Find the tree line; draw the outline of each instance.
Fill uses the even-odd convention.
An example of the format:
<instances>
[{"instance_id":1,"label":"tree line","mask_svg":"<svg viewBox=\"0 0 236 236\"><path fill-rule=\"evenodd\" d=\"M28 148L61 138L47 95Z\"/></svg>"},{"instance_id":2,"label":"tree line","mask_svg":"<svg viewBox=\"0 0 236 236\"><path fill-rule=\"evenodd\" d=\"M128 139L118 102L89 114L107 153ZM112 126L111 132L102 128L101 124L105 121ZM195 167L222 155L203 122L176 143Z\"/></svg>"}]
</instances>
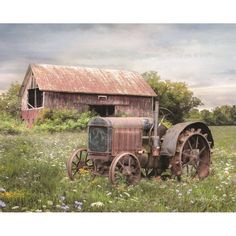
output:
<instances>
[{"instance_id":1,"label":"tree line","mask_svg":"<svg viewBox=\"0 0 236 236\"><path fill-rule=\"evenodd\" d=\"M233 106L228 105L224 105L215 108L211 111L210 111L206 109L199 111L201 110L196 109L196 108L191 110L187 116L187 119L194 120L201 120L205 121L208 125L218 125L216 126L223 125L236 125L236 105L231 105Z\"/></svg>"}]
</instances>

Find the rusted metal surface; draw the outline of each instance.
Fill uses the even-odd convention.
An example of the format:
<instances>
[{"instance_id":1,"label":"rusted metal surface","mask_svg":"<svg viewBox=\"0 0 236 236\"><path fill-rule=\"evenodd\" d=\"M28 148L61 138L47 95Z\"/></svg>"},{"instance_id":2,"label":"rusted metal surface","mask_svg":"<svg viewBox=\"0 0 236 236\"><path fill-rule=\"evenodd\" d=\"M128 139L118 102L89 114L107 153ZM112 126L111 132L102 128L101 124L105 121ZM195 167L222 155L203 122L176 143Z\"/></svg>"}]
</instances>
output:
<instances>
[{"instance_id":1,"label":"rusted metal surface","mask_svg":"<svg viewBox=\"0 0 236 236\"><path fill-rule=\"evenodd\" d=\"M90 152L101 153L101 152L110 154L113 156L117 155L121 151L135 152L142 149L142 141L143 129L148 129L152 124L152 119L148 118L140 117L109 117L103 118L99 117L90 121L89 125L89 134L88 132L89 139L88 144L88 148Z\"/></svg>"},{"instance_id":2,"label":"rusted metal surface","mask_svg":"<svg viewBox=\"0 0 236 236\"><path fill-rule=\"evenodd\" d=\"M33 64L29 66L31 69L37 84L40 90L45 91L52 91L74 93L104 94L122 95L145 96L155 97L156 94L143 78L138 73L134 72L93 68L88 68L68 66L45 65ZM23 92L25 87L21 87L21 95Z\"/></svg>"},{"instance_id":3,"label":"rusted metal surface","mask_svg":"<svg viewBox=\"0 0 236 236\"><path fill-rule=\"evenodd\" d=\"M121 152L123 151L128 152L135 153L140 150L142 149L142 129L140 128L121 128L117 127L119 128L113 128L112 135L112 156L116 156L117 155Z\"/></svg>"},{"instance_id":4,"label":"rusted metal surface","mask_svg":"<svg viewBox=\"0 0 236 236\"><path fill-rule=\"evenodd\" d=\"M210 130L206 124L202 122L183 122L185 123L180 123L175 125L171 128L167 130L164 140L161 147L161 152L160 154L164 156L174 156L175 154L178 138L181 133L185 130L193 128L194 129L201 129L201 131L203 134L207 134L207 138L210 144L211 148L214 146L214 143L212 135Z\"/></svg>"}]
</instances>

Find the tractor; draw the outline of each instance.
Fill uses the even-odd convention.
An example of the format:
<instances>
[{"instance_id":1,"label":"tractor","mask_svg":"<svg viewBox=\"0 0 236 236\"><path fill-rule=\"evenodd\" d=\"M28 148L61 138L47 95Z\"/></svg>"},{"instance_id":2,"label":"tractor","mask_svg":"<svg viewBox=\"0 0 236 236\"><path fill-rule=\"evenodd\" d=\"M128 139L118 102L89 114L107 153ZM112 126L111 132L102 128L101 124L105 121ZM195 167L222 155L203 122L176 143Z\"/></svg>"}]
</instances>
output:
<instances>
[{"instance_id":1,"label":"tractor","mask_svg":"<svg viewBox=\"0 0 236 236\"><path fill-rule=\"evenodd\" d=\"M202 122L186 122L177 124L168 129L163 123L163 119L159 120L159 102L156 100L153 117L96 117L89 121L88 128L88 135L87 148L81 148L73 152L67 162L67 170L69 178L73 180L78 177L86 171L90 171L95 176L107 176L113 185L117 185L121 183L132 185L138 183L141 177L158 177L162 178L168 172L170 177L180 180L184 178L195 178L204 179L209 175L210 171L212 149L214 145L214 141L210 130L206 124Z\"/></svg>"}]
</instances>

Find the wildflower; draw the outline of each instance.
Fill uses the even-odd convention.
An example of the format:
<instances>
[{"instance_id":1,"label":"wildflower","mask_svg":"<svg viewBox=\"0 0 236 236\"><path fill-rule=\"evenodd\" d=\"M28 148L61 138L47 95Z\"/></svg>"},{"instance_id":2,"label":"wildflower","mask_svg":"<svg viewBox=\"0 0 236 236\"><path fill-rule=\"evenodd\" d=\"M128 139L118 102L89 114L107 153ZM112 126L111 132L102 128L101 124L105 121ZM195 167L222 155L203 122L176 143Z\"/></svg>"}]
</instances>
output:
<instances>
[{"instance_id":1,"label":"wildflower","mask_svg":"<svg viewBox=\"0 0 236 236\"><path fill-rule=\"evenodd\" d=\"M48 205L52 206L53 205L53 201L49 200L47 202Z\"/></svg>"},{"instance_id":2,"label":"wildflower","mask_svg":"<svg viewBox=\"0 0 236 236\"><path fill-rule=\"evenodd\" d=\"M7 191L3 188L0 188L0 193L3 193Z\"/></svg>"},{"instance_id":3,"label":"wildflower","mask_svg":"<svg viewBox=\"0 0 236 236\"><path fill-rule=\"evenodd\" d=\"M59 207L65 211L69 210L69 206L68 206L64 203Z\"/></svg>"},{"instance_id":4,"label":"wildflower","mask_svg":"<svg viewBox=\"0 0 236 236\"><path fill-rule=\"evenodd\" d=\"M92 202L90 206L93 207L103 207L104 205L104 203L100 202L94 202L93 204Z\"/></svg>"},{"instance_id":5,"label":"wildflower","mask_svg":"<svg viewBox=\"0 0 236 236\"><path fill-rule=\"evenodd\" d=\"M78 201L75 201L74 203L74 207L79 210L81 210L82 209L83 203Z\"/></svg>"},{"instance_id":6,"label":"wildflower","mask_svg":"<svg viewBox=\"0 0 236 236\"><path fill-rule=\"evenodd\" d=\"M113 193L109 192L105 195L109 196Z\"/></svg>"},{"instance_id":7,"label":"wildflower","mask_svg":"<svg viewBox=\"0 0 236 236\"><path fill-rule=\"evenodd\" d=\"M223 172L227 175L229 175L229 174L228 170L226 170Z\"/></svg>"},{"instance_id":8,"label":"wildflower","mask_svg":"<svg viewBox=\"0 0 236 236\"><path fill-rule=\"evenodd\" d=\"M6 207L6 206L5 202L4 202L0 200L0 208L2 208Z\"/></svg>"},{"instance_id":9,"label":"wildflower","mask_svg":"<svg viewBox=\"0 0 236 236\"><path fill-rule=\"evenodd\" d=\"M67 198L65 196L61 196L59 197L62 202Z\"/></svg>"},{"instance_id":10,"label":"wildflower","mask_svg":"<svg viewBox=\"0 0 236 236\"><path fill-rule=\"evenodd\" d=\"M191 194L192 190L193 189L188 189L187 194Z\"/></svg>"}]
</instances>

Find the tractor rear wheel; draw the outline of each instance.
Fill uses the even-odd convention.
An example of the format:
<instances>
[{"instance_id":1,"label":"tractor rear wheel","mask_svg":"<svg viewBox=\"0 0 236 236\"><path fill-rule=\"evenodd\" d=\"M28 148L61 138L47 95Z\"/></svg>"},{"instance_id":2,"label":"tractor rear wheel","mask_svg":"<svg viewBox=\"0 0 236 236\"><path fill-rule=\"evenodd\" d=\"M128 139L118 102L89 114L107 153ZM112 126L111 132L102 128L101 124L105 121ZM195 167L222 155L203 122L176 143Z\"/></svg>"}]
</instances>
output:
<instances>
[{"instance_id":1,"label":"tractor rear wheel","mask_svg":"<svg viewBox=\"0 0 236 236\"><path fill-rule=\"evenodd\" d=\"M131 185L135 184L140 181L141 175L141 170L140 163L138 159L134 154L130 153L121 153L114 158L111 164L109 171L109 178L111 182L113 185L126 184Z\"/></svg>"},{"instance_id":2,"label":"tractor rear wheel","mask_svg":"<svg viewBox=\"0 0 236 236\"><path fill-rule=\"evenodd\" d=\"M179 136L175 155L170 162L172 174L177 177L178 181L184 177L199 177L199 179L203 179L209 175L211 160L211 151L210 144L207 139L207 134L202 134L200 129L196 130L194 129L184 131L184 132Z\"/></svg>"}]
</instances>

